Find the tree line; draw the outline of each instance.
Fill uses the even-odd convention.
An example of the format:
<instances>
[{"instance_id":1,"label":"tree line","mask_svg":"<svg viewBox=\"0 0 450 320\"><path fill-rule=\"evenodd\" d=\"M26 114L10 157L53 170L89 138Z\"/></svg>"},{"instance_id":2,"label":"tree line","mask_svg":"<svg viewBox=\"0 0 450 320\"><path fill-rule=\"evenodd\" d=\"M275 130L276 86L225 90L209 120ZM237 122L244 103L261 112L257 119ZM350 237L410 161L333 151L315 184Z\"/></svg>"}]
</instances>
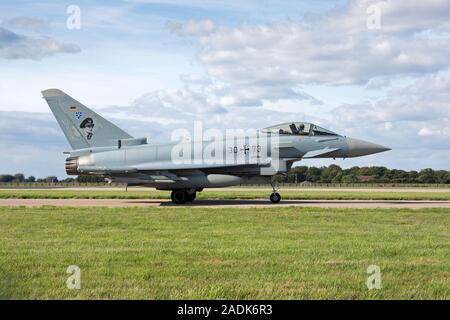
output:
<instances>
[{"instance_id":1,"label":"tree line","mask_svg":"<svg viewBox=\"0 0 450 320\"><path fill-rule=\"evenodd\" d=\"M37 178L33 176L25 177L25 175L21 173L10 175L12 174L0 174L0 183L76 183L74 182L81 183L88 183L105 182L104 178L97 176L79 176L75 178L70 177L60 180L55 176L49 176L42 178Z\"/></svg>"},{"instance_id":2,"label":"tree line","mask_svg":"<svg viewBox=\"0 0 450 320\"><path fill-rule=\"evenodd\" d=\"M434 170L429 168L418 171L409 171L394 169L389 169L385 167L354 167L347 169L343 169L337 165L331 165L326 167L314 167L300 166L292 168L287 175L277 177L276 180L282 183L300 183L304 182L317 183L394 183L417 184L450 184L450 171L442 170ZM13 175L9 174L0 174L0 183L56 183L60 182L65 183L88 183L104 182L104 178L96 176L79 176L76 178L67 178L60 180L55 176L50 176L43 178L36 178L33 176L26 177L21 172Z\"/></svg>"},{"instance_id":3,"label":"tree line","mask_svg":"<svg viewBox=\"0 0 450 320\"><path fill-rule=\"evenodd\" d=\"M300 166L292 168L287 175L278 177L277 180L283 183L299 183L307 181L313 183L393 183L416 184L450 184L450 171L442 170L434 170L429 168L418 171L408 171L396 169L389 169L385 167L354 167L347 169L343 169L337 165L331 165L326 167L314 167Z\"/></svg>"}]
</instances>

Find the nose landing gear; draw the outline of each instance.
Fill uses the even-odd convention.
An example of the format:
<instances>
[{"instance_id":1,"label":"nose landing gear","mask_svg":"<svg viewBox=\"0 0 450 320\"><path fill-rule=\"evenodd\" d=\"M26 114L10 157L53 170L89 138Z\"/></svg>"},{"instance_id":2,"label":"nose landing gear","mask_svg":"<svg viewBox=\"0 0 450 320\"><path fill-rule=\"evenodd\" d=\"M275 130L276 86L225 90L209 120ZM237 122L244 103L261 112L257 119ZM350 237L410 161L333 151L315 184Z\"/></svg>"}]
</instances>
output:
<instances>
[{"instance_id":1,"label":"nose landing gear","mask_svg":"<svg viewBox=\"0 0 450 320\"><path fill-rule=\"evenodd\" d=\"M270 201L273 203L279 203L281 200L281 195L277 192L278 188L278 183L273 180L271 182L272 189L273 187L273 192L270 196Z\"/></svg>"},{"instance_id":2,"label":"nose landing gear","mask_svg":"<svg viewBox=\"0 0 450 320\"><path fill-rule=\"evenodd\" d=\"M279 193L274 192L274 194L273 192L270 196L270 201L273 203L279 203L281 199L281 197Z\"/></svg>"}]
</instances>

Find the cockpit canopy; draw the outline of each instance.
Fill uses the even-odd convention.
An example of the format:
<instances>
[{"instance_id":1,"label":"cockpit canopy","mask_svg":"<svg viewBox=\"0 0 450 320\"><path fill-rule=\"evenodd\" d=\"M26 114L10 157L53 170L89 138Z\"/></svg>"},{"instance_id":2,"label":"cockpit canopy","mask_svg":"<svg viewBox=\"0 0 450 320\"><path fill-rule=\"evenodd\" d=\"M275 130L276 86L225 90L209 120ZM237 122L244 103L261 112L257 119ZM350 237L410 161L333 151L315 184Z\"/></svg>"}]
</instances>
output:
<instances>
[{"instance_id":1,"label":"cockpit canopy","mask_svg":"<svg viewBox=\"0 0 450 320\"><path fill-rule=\"evenodd\" d=\"M267 132L274 133L289 135L316 136L339 136L339 135L331 131L311 123L303 122L288 122L285 123L269 127L263 129L263 132Z\"/></svg>"}]
</instances>

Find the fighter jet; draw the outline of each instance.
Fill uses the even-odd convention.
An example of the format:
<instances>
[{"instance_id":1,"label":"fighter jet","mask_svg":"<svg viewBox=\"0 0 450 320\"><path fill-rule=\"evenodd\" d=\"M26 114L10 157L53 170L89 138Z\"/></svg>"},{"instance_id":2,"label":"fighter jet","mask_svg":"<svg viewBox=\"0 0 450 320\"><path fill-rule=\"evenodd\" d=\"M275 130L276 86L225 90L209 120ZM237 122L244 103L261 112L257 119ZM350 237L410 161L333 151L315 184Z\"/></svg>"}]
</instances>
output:
<instances>
[{"instance_id":1,"label":"fighter jet","mask_svg":"<svg viewBox=\"0 0 450 320\"><path fill-rule=\"evenodd\" d=\"M65 161L65 168L68 175L91 175L104 177L108 182L130 185L154 187L159 190L171 190L171 201L176 204L182 204L194 200L197 193L205 188L226 187L254 181L271 181L273 191L269 198L272 203L280 203L281 197L273 180L273 176L286 174L294 163L303 159L328 158L348 158L368 155L391 150L384 146L365 141L343 136L314 124L305 122L288 122L257 130L237 134L220 136L216 134L194 139L183 137L176 141L147 141L147 138L134 137L57 88L41 91L44 97L67 139L72 149Z\"/></svg>"}]
</instances>

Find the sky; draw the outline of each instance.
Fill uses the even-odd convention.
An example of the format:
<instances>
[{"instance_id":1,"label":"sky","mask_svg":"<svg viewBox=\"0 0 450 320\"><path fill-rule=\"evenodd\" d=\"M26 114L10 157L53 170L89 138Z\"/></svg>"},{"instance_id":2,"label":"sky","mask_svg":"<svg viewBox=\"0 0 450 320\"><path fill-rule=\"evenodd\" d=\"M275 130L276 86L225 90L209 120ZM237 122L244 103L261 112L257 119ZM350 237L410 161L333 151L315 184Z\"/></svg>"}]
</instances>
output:
<instances>
[{"instance_id":1,"label":"sky","mask_svg":"<svg viewBox=\"0 0 450 320\"><path fill-rule=\"evenodd\" d=\"M71 150L39 91L50 88L59 88L104 116L135 137L147 137L151 142L169 139L172 131L181 128L192 130L194 121L202 121L204 128L234 129L238 128L255 129L290 121L312 122L343 135L366 140L393 148L389 152L353 159L303 160L297 164L312 166L337 164L345 168L356 166L381 166L409 170L428 168L450 170L450 0L392 0L240 1L187 0L69 1L0 1L0 174L21 172L27 175L65 177L63 151Z\"/></svg>"}]
</instances>

